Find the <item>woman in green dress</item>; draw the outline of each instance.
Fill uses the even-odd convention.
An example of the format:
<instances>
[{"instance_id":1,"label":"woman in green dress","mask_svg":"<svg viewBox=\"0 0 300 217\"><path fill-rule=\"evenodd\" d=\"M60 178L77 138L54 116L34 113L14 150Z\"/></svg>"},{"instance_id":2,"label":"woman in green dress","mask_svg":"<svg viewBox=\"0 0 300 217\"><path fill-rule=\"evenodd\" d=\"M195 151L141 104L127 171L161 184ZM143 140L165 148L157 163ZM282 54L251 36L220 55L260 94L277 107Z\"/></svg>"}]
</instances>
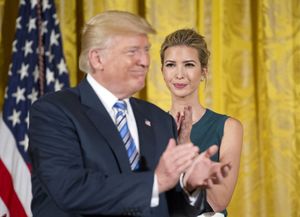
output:
<instances>
[{"instance_id":1,"label":"woman in green dress","mask_svg":"<svg viewBox=\"0 0 300 217\"><path fill-rule=\"evenodd\" d=\"M206 197L205 212L209 212L213 215L219 211L222 215L227 216L226 208L231 200L237 181L239 169L242 144L243 131L241 123L237 120L229 116L217 113L201 105L199 98L199 88L200 84L206 82L208 71L208 61L210 53L207 48L207 46L203 36L191 29L180 29L168 35L161 46L160 57L161 55L162 70L165 82L171 94L172 103L171 104L170 113L175 119L178 125L179 135L178 141L181 145L189 140L200 148L200 152L205 150L212 145L217 145L219 149L218 153L212 157L213 160L226 163L230 162L231 170L225 178L216 177L217 182L212 179L208 180L204 183L198 183L199 189L206 191ZM197 176L201 171L197 170L196 161L194 165L188 170L183 178L185 185L194 182Z\"/></svg>"}]
</instances>

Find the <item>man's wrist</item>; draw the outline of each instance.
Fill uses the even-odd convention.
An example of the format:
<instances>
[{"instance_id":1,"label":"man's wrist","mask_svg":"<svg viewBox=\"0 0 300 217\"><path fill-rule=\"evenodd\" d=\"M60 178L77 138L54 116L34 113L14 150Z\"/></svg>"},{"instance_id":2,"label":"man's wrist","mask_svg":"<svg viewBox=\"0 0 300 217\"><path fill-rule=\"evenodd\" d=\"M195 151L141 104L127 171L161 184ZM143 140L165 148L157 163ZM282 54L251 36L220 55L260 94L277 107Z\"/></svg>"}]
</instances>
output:
<instances>
[{"instance_id":1,"label":"man's wrist","mask_svg":"<svg viewBox=\"0 0 300 217\"><path fill-rule=\"evenodd\" d=\"M185 181L186 176L185 178L186 173L182 173L181 177L180 178L180 183L183 189L190 194L194 194L192 193L194 192L198 189L197 188L190 185L189 184L187 181L186 179Z\"/></svg>"}]
</instances>

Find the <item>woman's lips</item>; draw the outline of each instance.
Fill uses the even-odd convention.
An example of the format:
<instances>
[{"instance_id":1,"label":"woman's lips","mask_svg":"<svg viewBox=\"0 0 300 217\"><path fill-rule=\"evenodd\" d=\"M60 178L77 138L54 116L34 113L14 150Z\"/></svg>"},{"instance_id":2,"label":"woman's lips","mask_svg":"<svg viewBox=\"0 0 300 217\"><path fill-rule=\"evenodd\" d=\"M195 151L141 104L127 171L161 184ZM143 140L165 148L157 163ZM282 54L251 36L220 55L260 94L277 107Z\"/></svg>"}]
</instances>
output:
<instances>
[{"instance_id":1,"label":"woman's lips","mask_svg":"<svg viewBox=\"0 0 300 217\"><path fill-rule=\"evenodd\" d=\"M178 83L174 83L173 86L178 89L182 89L188 85L186 84Z\"/></svg>"}]
</instances>

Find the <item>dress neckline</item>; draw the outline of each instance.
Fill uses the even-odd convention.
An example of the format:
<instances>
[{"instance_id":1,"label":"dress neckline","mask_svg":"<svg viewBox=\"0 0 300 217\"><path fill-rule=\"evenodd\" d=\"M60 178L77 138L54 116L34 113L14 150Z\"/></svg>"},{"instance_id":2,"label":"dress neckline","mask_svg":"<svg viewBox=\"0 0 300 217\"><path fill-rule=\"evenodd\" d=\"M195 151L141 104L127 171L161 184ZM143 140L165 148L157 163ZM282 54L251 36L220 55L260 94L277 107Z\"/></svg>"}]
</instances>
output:
<instances>
[{"instance_id":1,"label":"dress neckline","mask_svg":"<svg viewBox=\"0 0 300 217\"><path fill-rule=\"evenodd\" d=\"M206 108L204 113L200 118L200 119L196 121L193 125L194 126L198 125L204 122L205 122L205 119L206 121L208 117L211 112L211 110L207 108Z\"/></svg>"}]
</instances>

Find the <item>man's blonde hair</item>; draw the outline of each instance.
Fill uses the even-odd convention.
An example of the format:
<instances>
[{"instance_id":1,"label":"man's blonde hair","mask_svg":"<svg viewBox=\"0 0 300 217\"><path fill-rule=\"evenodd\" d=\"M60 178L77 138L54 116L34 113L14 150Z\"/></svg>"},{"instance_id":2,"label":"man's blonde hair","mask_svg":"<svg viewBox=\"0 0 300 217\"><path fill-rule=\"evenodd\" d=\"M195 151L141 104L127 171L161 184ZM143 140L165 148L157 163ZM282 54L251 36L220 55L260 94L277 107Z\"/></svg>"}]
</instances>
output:
<instances>
[{"instance_id":1,"label":"man's blonde hair","mask_svg":"<svg viewBox=\"0 0 300 217\"><path fill-rule=\"evenodd\" d=\"M153 34L156 32L152 26L143 18L137 15L133 14L129 12L121 11L106 11L91 18L84 27L82 32L81 45L81 51L79 59L79 66L80 70L87 73L91 72L88 58L88 54L91 49L104 49L106 45L113 36L133 34Z\"/></svg>"}]
</instances>

